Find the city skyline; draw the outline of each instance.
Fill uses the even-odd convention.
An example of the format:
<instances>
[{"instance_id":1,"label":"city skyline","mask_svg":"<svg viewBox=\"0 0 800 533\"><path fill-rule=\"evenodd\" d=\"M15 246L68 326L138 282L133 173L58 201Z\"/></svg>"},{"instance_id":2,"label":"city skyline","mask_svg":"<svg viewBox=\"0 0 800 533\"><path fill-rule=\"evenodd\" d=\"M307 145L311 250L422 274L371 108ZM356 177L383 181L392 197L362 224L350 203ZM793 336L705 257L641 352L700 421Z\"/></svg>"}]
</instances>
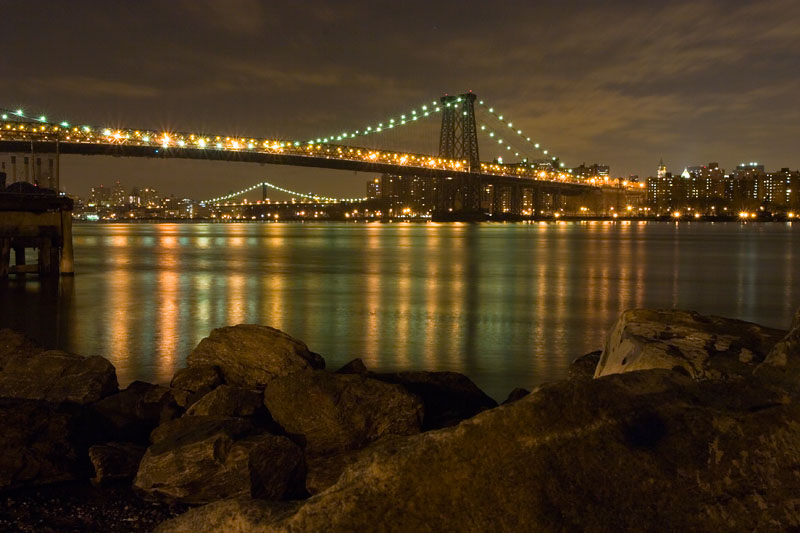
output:
<instances>
[{"instance_id":1,"label":"city skyline","mask_svg":"<svg viewBox=\"0 0 800 533\"><path fill-rule=\"evenodd\" d=\"M0 92L3 104L94 123L124 124L253 134L302 136L339 127L357 128L447 92L473 90L506 111L522 128L539 136L570 167L596 162L610 165L614 175L653 175L661 157L673 173L712 160L729 169L744 161L759 161L772 170L800 167L792 142L800 132L795 96L799 81L791 63L798 38L791 21L798 8L793 2L705 2L634 6L616 2L596 9L591 3L492 6L436 4L425 9L412 3L392 12L372 4L318 5L311 9L243 2L225 4L177 2L169 5L109 6L88 2L67 8L56 4L48 7L54 16L39 17L39 7L9 1L10 29L0 40L16 40L39 31L62 45L57 49L33 39L26 58L10 56ZM361 193L367 173L201 162L64 157L62 184L80 195L101 177L132 185L143 176L167 192L213 196L263 180L322 194L345 196ZM484 149L484 160L495 155Z\"/></svg>"}]
</instances>

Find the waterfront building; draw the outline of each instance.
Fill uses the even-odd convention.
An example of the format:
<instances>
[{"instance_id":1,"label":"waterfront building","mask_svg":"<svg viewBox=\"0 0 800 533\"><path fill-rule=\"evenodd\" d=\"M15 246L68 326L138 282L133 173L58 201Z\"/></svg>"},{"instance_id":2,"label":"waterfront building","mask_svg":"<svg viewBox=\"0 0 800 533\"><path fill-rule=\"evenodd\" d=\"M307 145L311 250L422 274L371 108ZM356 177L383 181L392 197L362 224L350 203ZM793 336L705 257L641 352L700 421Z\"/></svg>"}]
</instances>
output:
<instances>
[{"instance_id":1,"label":"waterfront building","mask_svg":"<svg viewBox=\"0 0 800 533\"><path fill-rule=\"evenodd\" d=\"M740 165L729 175L716 163L700 166L687 167L679 177L673 177L669 172L662 177L652 177L647 179L647 203L655 214L666 214L676 211L687 210L707 214L731 214L741 211L751 212L756 210L783 213L795 212L800 209L800 172L784 168L777 172L765 172L764 166L754 162Z\"/></svg>"},{"instance_id":2,"label":"waterfront building","mask_svg":"<svg viewBox=\"0 0 800 533\"><path fill-rule=\"evenodd\" d=\"M377 177L367 182L366 198L370 199L377 199L381 198L381 178Z\"/></svg>"}]
</instances>

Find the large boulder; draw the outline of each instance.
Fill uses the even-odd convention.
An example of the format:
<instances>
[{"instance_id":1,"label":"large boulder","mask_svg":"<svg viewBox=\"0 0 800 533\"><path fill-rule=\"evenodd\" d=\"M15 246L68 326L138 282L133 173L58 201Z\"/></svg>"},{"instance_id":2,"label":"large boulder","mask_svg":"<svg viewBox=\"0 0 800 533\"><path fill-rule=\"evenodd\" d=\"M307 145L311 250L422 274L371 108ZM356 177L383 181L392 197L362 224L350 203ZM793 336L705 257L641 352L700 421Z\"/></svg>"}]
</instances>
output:
<instances>
[{"instance_id":1,"label":"large boulder","mask_svg":"<svg viewBox=\"0 0 800 533\"><path fill-rule=\"evenodd\" d=\"M134 381L126 389L106 397L91 406L97 412L106 427L109 437L117 440L147 443L151 432L154 428L163 423L178 417L182 411L175 401L170 389L166 387L138 381Z\"/></svg>"},{"instance_id":2,"label":"large boulder","mask_svg":"<svg viewBox=\"0 0 800 533\"><path fill-rule=\"evenodd\" d=\"M263 394L257 390L246 389L227 385L221 385L196 402L186 411L186 415L194 416L199 415L234 416L241 417L252 416L265 411L263 403Z\"/></svg>"},{"instance_id":3,"label":"large boulder","mask_svg":"<svg viewBox=\"0 0 800 533\"><path fill-rule=\"evenodd\" d=\"M215 365L220 368L226 383L247 388L262 388L276 377L285 376L297 372L324 368L325 364L321 356L310 351L306 344L274 328L251 324L239 325L214 329L208 337L203 339L187 358L187 364L191 367L199 365Z\"/></svg>"},{"instance_id":4,"label":"large boulder","mask_svg":"<svg viewBox=\"0 0 800 533\"><path fill-rule=\"evenodd\" d=\"M305 465L303 454L298 446L285 437L268 434L249 435L251 425L240 418L189 416L171 422L153 432L153 442L141 460L134 484L135 488L148 497L176 502L195 504L244 495L276 499L292 498L304 495Z\"/></svg>"},{"instance_id":5,"label":"large boulder","mask_svg":"<svg viewBox=\"0 0 800 533\"><path fill-rule=\"evenodd\" d=\"M274 420L303 444L308 454L331 454L362 447L368 443L386 435L408 435L420 432L424 409L421 400L401 386L387 383L360 375L330 373L322 371L297 373L272 380L265 390L264 401Z\"/></svg>"},{"instance_id":6,"label":"large boulder","mask_svg":"<svg viewBox=\"0 0 800 533\"><path fill-rule=\"evenodd\" d=\"M497 406L497 402L483 392L465 375L454 372L403 371L395 373L369 374L372 378L389 383L399 384L408 391L420 397L424 405L424 411L423 430L437 429L454 425L483 411Z\"/></svg>"},{"instance_id":7,"label":"large boulder","mask_svg":"<svg viewBox=\"0 0 800 533\"><path fill-rule=\"evenodd\" d=\"M86 404L94 402L117 391L118 385L114 366L104 358L97 356L87 358L57 350L52 350L31 354L20 354L7 357L0 373L0 397L10 398L43 400L56 403L67 402Z\"/></svg>"},{"instance_id":8,"label":"large boulder","mask_svg":"<svg viewBox=\"0 0 800 533\"><path fill-rule=\"evenodd\" d=\"M509 392L508 397L504 401L502 405L506 405L512 403L521 399L530 394L530 390L522 388L516 388Z\"/></svg>"},{"instance_id":9,"label":"large boulder","mask_svg":"<svg viewBox=\"0 0 800 533\"><path fill-rule=\"evenodd\" d=\"M246 533L253 530L258 525L272 520L279 516L292 512L298 505L294 502L288 502L270 501L245 497L238 497L215 502L191 509L185 513L162 523L155 529L153 533L195 533L199 530L205 531Z\"/></svg>"},{"instance_id":10,"label":"large boulder","mask_svg":"<svg viewBox=\"0 0 800 533\"><path fill-rule=\"evenodd\" d=\"M760 377L779 382L796 392L800 389L800 308L795 314L788 334L775 345L761 364L756 370L756 374Z\"/></svg>"},{"instance_id":11,"label":"large boulder","mask_svg":"<svg viewBox=\"0 0 800 533\"><path fill-rule=\"evenodd\" d=\"M1 372L7 359L22 355L32 355L45 350L23 334L10 329L4 328L0 330L0 370Z\"/></svg>"},{"instance_id":12,"label":"large boulder","mask_svg":"<svg viewBox=\"0 0 800 533\"><path fill-rule=\"evenodd\" d=\"M186 408L220 385L224 383L223 377L219 367L212 365L205 365L197 364L190 367L178 370L172 378L170 385L174 397L179 406Z\"/></svg>"},{"instance_id":13,"label":"large boulder","mask_svg":"<svg viewBox=\"0 0 800 533\"><path fill-rule=\"evenodd\" d=\"M307 462L306 489L312 495L319 493L336 484L344 471L350 466L365 459L375 452L376 447L386 447L391 440L407 438L402 436L388 436L370 444L366 447L331 455L317 456L309 456Z\"/></svg>"},{"instance_id":14,"label":"large boulder","mask_svg":"<svg viewBox=\"0 0 800 533\"><path fill-rule=\"evenodd\" d=\"M90 444L97 436L93 433L96 426L83 406L71 403L55 404L34 400L0 399L0 451L0 490L17 487L39 485L88 477L90 469L87 453Z\"/></svg>"},{"instance_id":15,"label":"large boulder","mask_svg":"<svg viewBox=\"0 0 800 533\"><path fill-rule=\"evenodd\" d=\"M695 379L726 379L750 376L757 365L763 361L772 347L784 336L786 332L743 321L713 316L704 316L692 311L636 309L624 311L609 333L605 347L593 376L599 377L617 373L660 368L681 370Z\"/></svg>"},{"instance_id":16,"label":"large boulder","mask_svg":"<svg viewBox=\"0 0 800 533\"><path fill-rule=\"evenodd\" d=\"M594 375L602 354L602 351L597 350L586 354L574 360L570 365L568 372L568 378L577 380L588 379L593 379Z\"/></svg>"},{"instance_id":17,"label":"large boulder","mask_svg":"<svg viewBox=\"0 0 800 533\"><path fill-rule=\"evenodd\" d=\"M140 444L125 442L110 442L91 446L88 451L94 471L93 483L102 485L106 483L120 480L131 479L135 476L141 459L145 452L146 448Z\"/></svg>"},{"instance_id":18,"label":"large boulder","mask_svg":"<svg viewBox=\"0 0 800 533\"><path fill-rule=\"evenodd\" d=\"M392 440L375 446L366 456L349 465L333 487L278 513L258 504L240 504L241 511L222 503L214 515L191 512L185 520L207 515L208 521L193 520L195 533L222 529L253 532L324 531L367 531L379 527L400 531L786 531L800 527L800 477L797 466L800 462L800 405L747 381L695 381L681 373L661 370L618 374L595 380L568 380L544 386L512 404L489 410L450 428ZM183 531L180 518L159 531Z\"/></svg>"}]
</instances>

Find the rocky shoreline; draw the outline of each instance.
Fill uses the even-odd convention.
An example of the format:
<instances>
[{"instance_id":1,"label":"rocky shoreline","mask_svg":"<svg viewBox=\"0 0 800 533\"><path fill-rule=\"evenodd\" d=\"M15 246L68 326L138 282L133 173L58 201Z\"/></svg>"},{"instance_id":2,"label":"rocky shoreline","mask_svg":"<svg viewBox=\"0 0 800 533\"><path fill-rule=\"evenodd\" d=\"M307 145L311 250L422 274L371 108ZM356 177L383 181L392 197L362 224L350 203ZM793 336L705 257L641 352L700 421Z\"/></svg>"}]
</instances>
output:
<instances>
[{"instance_id":1,"label":"rocky shoreline","mask_svg":"<svg viewBox=\"0 0 800 533\"><path fill-rule=\"evenodd\" d=\"M136 382L119 391L114 368L106 359L43 349L16 332L0 329L0 446L0 529L24 531L188 531L533 530L783 530L800 527L800 310L788 332L731 319L673 310L625 311L609 333L604 349L576 359L566 380L540 386L531 393L517 388L500 407L464 375L450 372L373 373L357 358L336 371L325 370L325 360L300 341L268 326L240 325L217 329L199 343L168 386Z\"/></svg>"}]
</instances>

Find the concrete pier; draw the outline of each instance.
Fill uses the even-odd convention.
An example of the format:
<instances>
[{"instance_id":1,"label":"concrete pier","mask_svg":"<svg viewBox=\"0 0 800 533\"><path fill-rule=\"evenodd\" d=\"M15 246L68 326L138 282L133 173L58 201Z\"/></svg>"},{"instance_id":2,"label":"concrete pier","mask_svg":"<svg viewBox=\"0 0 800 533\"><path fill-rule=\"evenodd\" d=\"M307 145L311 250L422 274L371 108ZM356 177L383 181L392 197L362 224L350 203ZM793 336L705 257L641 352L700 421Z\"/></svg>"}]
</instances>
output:
<instances>
[{"instance_id":1,"label":"concrete pier","mask_svg":"<svg viewBox=\"0 0 800 533\"><path fill-rule=\"evenodd\" d=\"M30 184L17 182L6 187L0 186L0 278L7 278L10 274L23 275L30 273L37 273L41 276L70 275L74 274L74 263L72 243L72 199L57 194L54 190L40 188ZM25 249L37 249L37 261L34 265L26 263ZM4 173L0 173L0 184L4 185L5 179ZM14 250L14 264L11 264L11 250Z\"/></svg>"}]
</instances>

